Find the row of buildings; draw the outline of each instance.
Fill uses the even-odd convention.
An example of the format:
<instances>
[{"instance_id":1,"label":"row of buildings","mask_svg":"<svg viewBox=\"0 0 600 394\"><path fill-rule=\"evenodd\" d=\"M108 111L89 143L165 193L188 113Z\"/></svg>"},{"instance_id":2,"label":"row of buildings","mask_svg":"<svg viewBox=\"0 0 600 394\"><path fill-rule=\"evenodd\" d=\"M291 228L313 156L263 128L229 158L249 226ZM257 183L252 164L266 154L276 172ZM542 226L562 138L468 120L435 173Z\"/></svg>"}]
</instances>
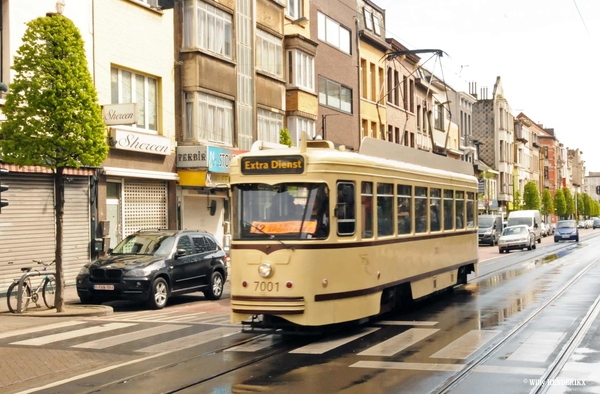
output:
<instances>
[{"instance_id":1,"label":"row of buildings","mask_svg":"<svg viewBox=\"0 0 600 394\"><path fill-rule=\"evenodd\" d=\"M10 87L13 60L29 20L59 11L78 26L85 41L89 67L102 105L110 152L101 168L67 169L64 258L67 283L71 282L82 265L136 230L146 228L202 228L223 237L229 217L228 164L232 156L248 150L257 139L278 143L280 130L286 128L296 144L302 132L357 150L363 137L369 136L471 162L476 176L481 176L480 211L507 212L515 195L529 179L552 192L562 185L581 187L584 169L580 151L565 148L550 129L544 128L523 114L514 117L498 77L489 98L471 85L468 92L457 91L420 65L422 56L436 56L436 51L409 50L386 33L386 11L367 0L0 0L0 79ZM31 259L52 259L54 250L53 183L49 169L37 167L19 167L0 162L10 173L8 178L10 206L2 210L0 221L0 293L13 278L16 265L29 263ZM0 122L4 96L0 92Z\"/></svg>"}]
</instances>

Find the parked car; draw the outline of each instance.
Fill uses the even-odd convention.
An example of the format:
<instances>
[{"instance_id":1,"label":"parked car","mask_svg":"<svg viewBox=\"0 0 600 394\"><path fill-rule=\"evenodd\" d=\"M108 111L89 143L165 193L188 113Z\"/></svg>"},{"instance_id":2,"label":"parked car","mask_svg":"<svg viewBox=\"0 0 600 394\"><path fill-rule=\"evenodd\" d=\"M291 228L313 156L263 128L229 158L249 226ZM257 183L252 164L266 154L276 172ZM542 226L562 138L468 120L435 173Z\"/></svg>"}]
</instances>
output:
<instances>
[{"instance_id":1,"label":"parked car","mask_svg":"<svg viewBox=\"0 0 600 394\"><path fill-rule=\"evenodd\" d=\"M600 228L600 219L594 219L593 222L593 229Z\"/></svg>"},{"instance_id":2,"label":"parked car","mask_svg":"<svg viewBox=\"0 0 600 394\"><path fill-rule=\"evenodd\" d=\"M129 300L146 302L153 309L163 308L171 296L198 291L202 291L207 299L216 300L221 297L227 276L226 255L214 236L208 232L183 230L154 230L134 233L123 240L106 256L85 265L78 274L76 281L77 292L82 303L98 303L115 300Z\"/></svg>"},{"instance_id":3,"label":"parked car","mask_svg":"<svg viewBox=\"0 0 600 394\"><path fill-rule=\"evenodd\" d=\"M509 252L510 250L523 249L531 250L536 248L535 241L535 235L528 225L513 225L505 228L498 242L499 253Z\"/></svg>"},{"instance_id":4,"label":"parked car","mask_svg":"<svg viewBox=\"0 0 600 394\"><path fill-rule=\"evenodd\" d=\"M558 242L564 240L574 240L577 242L579 241L579 237L578 226L576 226L575 220L562 220L558 221L556 229L554 236L554 242Z\"/></svg>"},{"instance_id":5,"label":"parked car","mask_svg":"<svg viewBox=\"0 0 600 394\"><path fill-rule=\"evenodd\" d=\"M585 220L579 220L577 226L577 228L585 229L589 228L587 227L588 225Z\"/></svg>"}]
</instances>

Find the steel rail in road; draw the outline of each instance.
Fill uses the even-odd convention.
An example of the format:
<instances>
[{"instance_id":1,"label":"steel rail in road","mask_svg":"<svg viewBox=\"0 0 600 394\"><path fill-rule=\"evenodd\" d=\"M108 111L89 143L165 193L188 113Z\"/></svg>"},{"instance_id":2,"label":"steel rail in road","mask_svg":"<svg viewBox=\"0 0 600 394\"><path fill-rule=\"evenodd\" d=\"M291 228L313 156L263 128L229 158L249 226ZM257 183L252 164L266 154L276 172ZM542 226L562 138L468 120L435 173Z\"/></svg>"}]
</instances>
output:
<instances>
[{"instance_id":1,"label":"steel rail in road","mask_svg":"<svg viewBox=\"0 0 600 394\"><path fill-rule=\"evenodd\" d=\"M600 262L599 258L586 266L572 278L548 300L534 311L515 327L504 337L481 355L469 363L465 368L449 379L436 389L435 393L445 393L456 387L456 386L472 373L475 367L482 364L486 361L500 348L519 333L536 317L558 298L568 290L586 273L593 267ZM559 363L555 362L549 367L552 369L549 373L547 370L544 376L552 374L557 368ZM598 307L595 305L586 315L590 315L591 311ZM561 353L569 350L567 345ZM580 326L581 330L585 327ZM575 337L570 340L574 341ZM563 357L559 354L559 358Z\"/></svg>"}]
</instances>

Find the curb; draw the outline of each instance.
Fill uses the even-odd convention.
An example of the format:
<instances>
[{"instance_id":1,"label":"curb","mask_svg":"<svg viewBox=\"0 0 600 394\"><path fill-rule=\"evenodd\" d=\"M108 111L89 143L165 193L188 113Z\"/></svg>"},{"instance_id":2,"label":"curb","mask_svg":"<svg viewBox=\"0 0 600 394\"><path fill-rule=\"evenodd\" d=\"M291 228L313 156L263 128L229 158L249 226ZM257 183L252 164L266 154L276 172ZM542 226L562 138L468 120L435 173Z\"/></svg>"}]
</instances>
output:
<instances>
[{"instance_id":1,"label":"curb","mask_svg":"<svg viewBox=\"0 0 600 394\"><path fill-rule=\"evenodd\" d=\"M102 305L65 305L64 311L59 313L54 309L46 309L38 311L32 310L28 310L23 313L13 313L7 312L0 314L1 315L5 315L17 317L72 317L83 316L94 317L105 316L113 314L113 307Z\"/></svg>"}]
</instances>

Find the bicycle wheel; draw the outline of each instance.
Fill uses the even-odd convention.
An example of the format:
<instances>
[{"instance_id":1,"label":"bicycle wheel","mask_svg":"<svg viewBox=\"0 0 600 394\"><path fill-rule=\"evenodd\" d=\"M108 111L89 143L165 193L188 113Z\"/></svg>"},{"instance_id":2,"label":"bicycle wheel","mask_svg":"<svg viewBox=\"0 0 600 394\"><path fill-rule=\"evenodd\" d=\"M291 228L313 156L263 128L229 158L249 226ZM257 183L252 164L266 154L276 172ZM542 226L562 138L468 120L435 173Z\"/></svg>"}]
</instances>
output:
<instances>
[{"instance_id":1,"label":"bicycle wheel","mask_svg":"<svg viewBox=\"0 0 600 394\"><path fill-rule=\"evenodd\" d=\"M42 292L43 299L45 304L49 309L53 309L55 305L55 301L56 285L54 277L48 276L45 280L43 285Z\"/></svg>"},{"instance_id":2,"label":"bicycle wheel","mask_svg":"<svg viewBox=\"0 0 600 394\"><path fill-rule=\"evenodd\" d=\"M17 313L18 299L18 282L13 282L9 287L7 291L7 303L9 310L13 313ZM31 289L29 283L25 282L23 285L23 289L21 311L26 310L31 298Z\"/></svg>"}]
</instances>

